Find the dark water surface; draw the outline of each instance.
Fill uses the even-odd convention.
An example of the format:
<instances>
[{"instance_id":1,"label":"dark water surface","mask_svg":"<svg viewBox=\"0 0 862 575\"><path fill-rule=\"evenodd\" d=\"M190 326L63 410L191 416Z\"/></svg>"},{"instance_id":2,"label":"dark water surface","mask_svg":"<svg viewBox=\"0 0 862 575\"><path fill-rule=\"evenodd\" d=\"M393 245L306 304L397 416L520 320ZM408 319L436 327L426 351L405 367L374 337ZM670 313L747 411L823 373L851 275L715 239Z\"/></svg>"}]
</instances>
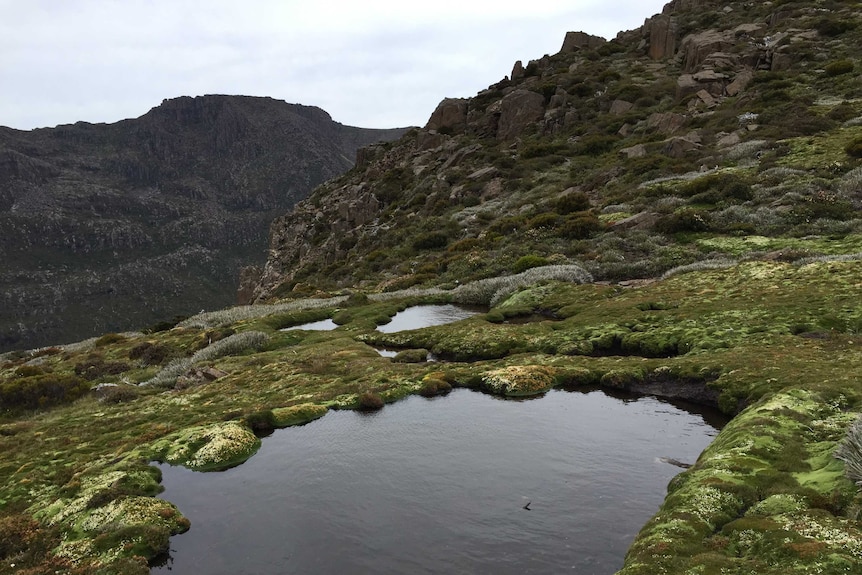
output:
<instances>
[{"instance_id":1,"label":"dark water surface","mask_svg":"<svg viewBox=\"0 0 862 575\"><path fill-rule=\"evenodd\" d=\"M579 392L552 391L542 398L528 401L503 400L467 390L456 390L448 396L430 400L413 396L368 416L355 412L333 412L303 427L282 430L263 440L261 451L242 466L220 473L200 473L164 465L164 498L175 503L193 524L189 532L171 539L171 560L153 573L198 574L435 574L439 573L542 574L569 572L581 575L612 573L621 567L624 554L639 529L656 512L663 499L668 481L681 470L658 460L663 456L693 463L724 422L719 416L693 413L653 398L614 398L601 391Z\"/></svg>"}]
</instances>

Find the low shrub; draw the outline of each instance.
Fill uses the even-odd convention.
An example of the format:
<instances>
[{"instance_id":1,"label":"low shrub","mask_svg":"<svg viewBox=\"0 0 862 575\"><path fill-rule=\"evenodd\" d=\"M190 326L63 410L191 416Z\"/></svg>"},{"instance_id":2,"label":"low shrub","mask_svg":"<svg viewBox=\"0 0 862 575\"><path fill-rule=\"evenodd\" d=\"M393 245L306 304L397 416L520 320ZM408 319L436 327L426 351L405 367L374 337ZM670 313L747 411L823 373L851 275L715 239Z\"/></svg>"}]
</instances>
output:
<instances>
[{"instance_id":1,"label":"low shrub","mask_svg":"<svg viewBox=\"0 0 862 575\"><path fill-rule=\"evenodd\" d=\"M526 219L522 216L507 216L499 219L488 227L488 232L503 235L508 235L514 233L523 229L526 224Z\"/></svg>"},{"instance_id":2,"label":"low shrub","mask_svg":"<svg viewBox=\"0 0 862 575\"><path fill-rule=\"evenodd\" d=\"M418 392L424 397L432 397L445 394L451 391L452 387L450 383L439 377L428 376L423 379L422 386Z\"/></svg>"},{"instance_id":3,"label":"low shrub","mask_svg":"<svg viewBox=\"0 0 862 575\"><path fill-rule=\"evenodd\" d=\"M112 404L116 404L125 403L137 399L140 395L140 391L138 387L134 385L108 385L101 387L97 386L97 395L98 399L101 403Z\"/></svg>"},{"instance_id":4,"label":"low shrub","mask_svg":"<svg viewBox=\"0 0 862 575\"><path fill-rule=\"evenodd\" d=\"M556 227L560 219L557 213L551 212L544 212L532 217L527 223L528 229L552 229Z\"/></svg>"},{"instance_id":5,"label":"low shrub","mask_svg":"<svg viewBox=\"0 0 862 575\"><path fill-rule=\"evenodd\" d=\"M417 363L423 363L427 361L429 353L427 349L423 349L411 349L400 351L392 358L392 362L397 363L406 363L410 364Z\"/></svg>"},{"instance_id":6,"label":"low shrub","mask_svg":"<svg viewBox=\"0 0 862 575\"><path fill-rule=\"evenodd\" d=\"M824 17L816 21L815 28L819 34L828 37L835 37L853 29L856 27L856 22L847 19Z\"/></svg>"},{"instance_id":7,"label":"low shrub","mask_svg":"<svg viewBox=\"0 0 862 575\"><path fill-rule=\"evenodd\" d=\"M34 409L53 406L71 402L81 397L89 391L90 385L82 378L74 375L56 374L44 374L13 380L0 384L0 406L9 411L20 409Z\"/></svg>"},{"instance_id":8,"label":"low shrub","mask_svg":"<svg viewBox=\"0 0 862 575\"><path fill-rule=\"evenodd\" d=\"M358 409L362 411L376 411L384 407L384 401L378 394L371 391L366 391L359 395L358 400Z\"/></svg>"},{"instance_id":9,"label":"low shrub","mask_svg":"<svg viewBox=\"0 0 862 575\"><path fill-rule=\"evenodd\" d=\"M862 158L862 137L856 138L847 144L844 149L847 154L855 158Z\"/></svg>"},{"instance_id":10,"label":"low shrub","mask_svg":"<svg viewBox=\"0 0 862 575\"><path fill-rule=\"evenodd\" d=\"M76 375L90 381L106 376L117 375L131 369L130 364L123 362L107 362L102 358L98 356L87 357L84 361L75 364L74 371Z\"/></svg>"},{"instance_id":11,"label":"low shrub","mask_svg":"<svg viewBox=\"0 0 862 575\"><path fill-rule=\"evenodd\" d=\"M146 334L156 333L166 331L171 329L180 323L188 319L189 316L183 315L176 315L173 319L156 323L142 330Z\"/></svg>"},{"instance_id":12,"label":"low shrub","mask_svg":"<svg viewBox=\"0 0 862 575\"><path fill-rule=\"evenodd\" d=\"M603 225L596 215L590 212L580 212L569 215L557 230L558 235L567 239L580 240L589 238L602 229Z\"/></svg>"},{"instance_id":13,"label":"low shrub","mask_svg":"<svg viewBox=\"0 0 862 575\"><path fill-rule=\"evenodd\" d=\"M602 135L591 135L583 137L575 146L574 149L575 154L589 156L598 156L610 151L618 141L618 137Z\"/></svg>"},{"instance_id":14,"label":"low shrub","mask_svg":"<svg viewBox=\"0 0 862 575\"><path fill-rule=\"evenodd\" d=\"M531 254L520 257L513 265L512 271L517 274L522 273L530 269L548 265L548 261L547 258L540 256Z\"/></svg>"},{"instance_id":15,"label":"low shrub","mask_svg":"<svg viewBox=\"0 0 862 575\"><path fill-rule=\"evenodd\" d=\"M412 243L412 248L418 251L445 248L448 243L448 239L447 235L441 232L428 232L417 237Z\"/></svg>"},{"instance_id":16,"label":"low shrub","mask_svg":"<svg viewBox=\"0 0 862 575\"><path fill-rule=\"evenodd\" d=\"M146 341L135 346L130 350L128 355L131 360L139 360L146 365L158 365L162 364L168 359L176 355L176 351L169 346L161 343Z\"/></svg>"},{"instance_id":17,"label":"low shrub","mask_svg":"<svg viewBox=\"0 0 862 575\"><path fill-rule=\"evenodd\" d=\"M575 191L563 195L556 199L554 203L554 210L561 215L568 215L577 212L583 212L590 209L591 203L587 194L582 191Z\"/></svg>"},{"instance_id":18,"label":"low shrub","mask_svg":"<svg viewBox=\"0 0 862 575\"><path fill-rule=\"evenodd\" d=\"M271 410L262 410L247 414L243 419L246 426L257 436L267 435L273 432L277 425L277 421L275 416Z\"/></svg>"},{"instance_id":19,"label":"low shrub","mask_svg":"<svg viewBox=\"0 0 862 575\"><path fill-rule=\"evenodd\" d=\"M98 338L95 342L95 347L102 347L108 345L125 341L127 339L124 335L115 333L108 333Z\"/></svg>"},{"instance_id":20,"label":"low shrub","mask_svg":"<svg viewBox=\"0 0 862 575\"><path fill-rule=\"evenodd\" d=\"M655 228L658 232L670 235L681 232L701 232L710 230L710 217L708 213L704 211L691 209L684 209L662 217L656 223Z\"/></svg>"},{"instance_id":21,"label":"low shrub","mask_svg":"<svg viewBox=\"0 0 862 575\"><path fill-rule=\"evenodd\" d=\"M707 176L697 178L689 182L679 190L680 194L691 198L692 202L700 203L717 204L728 200L741 201L749 201L753 196L751 186L734 174L711 174Z\"/></svg>"},{"instance_id":22,"label":"low shrub","mask_svg":"<svg viewBox=\"0 0 862 575\"><path fill-rule=\"evenodd\" d=\"M832 62L825 66L825 73L831 77L837 76L849 73L854 70L854 63L850 60L838 60Z\"/></svg>"}]
</instances>

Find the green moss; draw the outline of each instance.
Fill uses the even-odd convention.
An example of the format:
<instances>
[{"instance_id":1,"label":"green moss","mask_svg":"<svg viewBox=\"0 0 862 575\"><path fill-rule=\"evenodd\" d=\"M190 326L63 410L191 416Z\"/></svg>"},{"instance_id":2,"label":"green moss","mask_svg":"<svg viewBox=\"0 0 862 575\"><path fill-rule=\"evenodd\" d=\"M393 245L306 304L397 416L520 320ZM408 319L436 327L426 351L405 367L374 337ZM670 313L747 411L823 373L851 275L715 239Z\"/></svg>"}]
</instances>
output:
<instances>
[{"instance_id":1,"label":"green moss","mask_svg":"<svg viewBox=\"0 0 862 575\"><path fill-rule=\"evenodd\" d=\"M328 410L325 406L307 403L289 407L272 409L272 412L275 418L275 423L277 427L286 427L304 424L324 416Z\"/></svg>"},{"instance_id":2,"label":"green moss","mask_svg":"<svg viewBox=\"0 0 862 575\"><path fill-rule=\"evenodd\" d=\"M484 388L493 393L506 396L525 396L543 394L556 384L556 370L543 366L530 365L528 366L512 366L498 369L487 372L482 375L482 383Z\"/></svg>"},{"instance_id":3,"label":"green moss","mask_svg":"<svg viewBox=\"0 0 862 575\"><path fill-rule=\"evenodd\" d=\"M247 428L235 422L223 423L189 428L160 440L151 445L153 458L175 465L181 465L197 471L213 471L225 469L242 463L256 453L260 446L260 440Z\"/></svg>"}]
</instances>

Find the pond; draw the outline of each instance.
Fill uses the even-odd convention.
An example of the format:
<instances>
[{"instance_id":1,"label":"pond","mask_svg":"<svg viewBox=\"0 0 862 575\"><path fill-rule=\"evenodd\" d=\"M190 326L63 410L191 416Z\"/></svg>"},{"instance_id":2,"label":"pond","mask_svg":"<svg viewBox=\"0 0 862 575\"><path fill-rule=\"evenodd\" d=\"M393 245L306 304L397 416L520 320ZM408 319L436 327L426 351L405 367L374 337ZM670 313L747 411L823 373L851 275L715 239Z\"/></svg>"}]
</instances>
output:
<instances>
[{"instance_id":1,"label":"pond","mask_svg":"<svg viewBox=\"0 0 862 575\"><path fill-rule=\"evenodd\" d=\"M381 333L391 333L451 323L482 313L482 311L449 304L443 305L423 305L410 307L396 314L390 322L377 328Z\"/></svg>"},{"instance_id":2,"label":"pond","mask_svg":"<svg viewBox=\"0 0 862 575\"><path fill-rule=\"evenodd\" d=\"M626 550L643 524L656 512L665 495L667 482L681 469L663 462L663 457L693 463L725 421L718 415L684 409L650 397L611 396L601 391L551 391L541 399L514 401L457 389L447 396L430 399L414 396L388 406L378 413L334 412L303 427L282 430L263 440L261 451L243 465L223 472L204 474L163 465L164 498L175 503L192 522L191 531L171 539L171 557L153 573L258 574L314 573L318 574L549 573L610 574L621 567Z\"/></svg>"},{"instance_id":3,"label":"pond","mask_svg":"<svg viewBox=\"0 0 862 575\"><path fill-rule=\"evenodd\" d=\"M282 329L281 331L305 330L310 331L330 331L335 329L339 326L330 318L326 319L307 323Z\"/></svg>"}]
</instances>

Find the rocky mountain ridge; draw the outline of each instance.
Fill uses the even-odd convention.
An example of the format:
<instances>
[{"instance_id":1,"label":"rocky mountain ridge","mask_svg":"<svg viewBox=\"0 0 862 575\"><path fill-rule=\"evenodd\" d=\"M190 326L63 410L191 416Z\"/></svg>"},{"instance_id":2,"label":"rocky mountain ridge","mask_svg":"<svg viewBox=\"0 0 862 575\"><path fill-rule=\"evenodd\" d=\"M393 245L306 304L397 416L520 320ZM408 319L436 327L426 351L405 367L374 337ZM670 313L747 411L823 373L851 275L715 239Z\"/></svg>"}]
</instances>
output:
<instances>
[{"instance_id":1,"label":"rocky mountain ridge","mask_svg":"<svg viewBox=\"0 0 862 575\"><path fill-rule=\"evenodd\" d=\"M139 118L108 124L77 123L26 132L0 127L0 267L0 350L35 346L79 339L102 332L139 328L176 316L232 303L241 267L264 259L267 228L274 217L305 197L315 186L351 168L359 146L396 137L404 130L373 130L342 126L319 108L291 104L268 98L211 95L169 99Z\"/></svg>"},{"instance_id":2,"label":"rocky mountain ridge","mask_svg":"<svg viewBox=\"0 0 862 575\"><path fill-rule=\"evenodd\" d=\"M858 161L843 149L860 136L860 89L857 45L851 40L861 21L858 2L715 2L704 0L675 0L637 30L623 32L609 41L581 32L568 33L558 54L515 65L510 75L472 98L443 100L423 128L411 131L396 143L361 150L358 164L347 174L322 186L272 226L269 259L251 299L259 301L296 292L360 285L368 289L393 289L413 285L443 285L506 273L529 262L581 263L600 279L616 281L655 277L673 267L709 258L739 255L738 237L845 236L858 232ZM829 150L828 159L803 151L804 138L818 137ZM679 234L701 233L700 243L678 242ZM732 250L715 250L723 237L736 241ZM812 244L802 255L824 253Z\"/></svg>"}]
</instances>

